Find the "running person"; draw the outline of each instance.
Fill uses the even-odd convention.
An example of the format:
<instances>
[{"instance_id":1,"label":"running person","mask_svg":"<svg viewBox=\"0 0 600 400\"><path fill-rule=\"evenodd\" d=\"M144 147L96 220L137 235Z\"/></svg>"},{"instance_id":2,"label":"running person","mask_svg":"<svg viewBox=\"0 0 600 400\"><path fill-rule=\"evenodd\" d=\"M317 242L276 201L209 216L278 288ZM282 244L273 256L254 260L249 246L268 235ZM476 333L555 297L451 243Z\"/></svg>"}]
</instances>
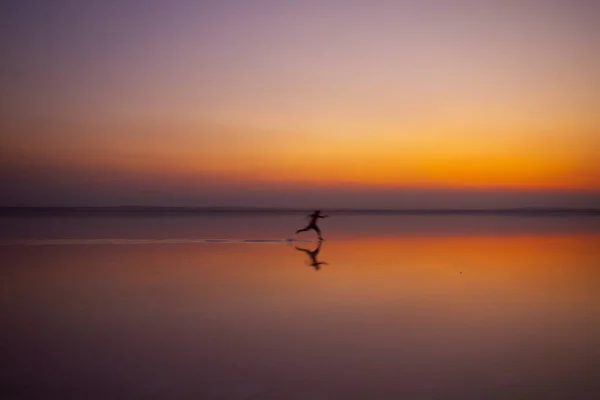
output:
<instances>
[{"instance_id":1,"label":"running person","mask_svg":"<svg viewBox=\"0 0 600 400\"><path fill-rule=\"evenodd\" d=\"M329 216L327 215L321 215L321 210L315 210L313 213L307 216L310 220L309 224L304 228L296 231L295 234L313 229L317 232L319 239L319 240L323 240L320 229L317 225L317 223L318 219L322 218L326 218Z\"/></svg>"}]
</instances>

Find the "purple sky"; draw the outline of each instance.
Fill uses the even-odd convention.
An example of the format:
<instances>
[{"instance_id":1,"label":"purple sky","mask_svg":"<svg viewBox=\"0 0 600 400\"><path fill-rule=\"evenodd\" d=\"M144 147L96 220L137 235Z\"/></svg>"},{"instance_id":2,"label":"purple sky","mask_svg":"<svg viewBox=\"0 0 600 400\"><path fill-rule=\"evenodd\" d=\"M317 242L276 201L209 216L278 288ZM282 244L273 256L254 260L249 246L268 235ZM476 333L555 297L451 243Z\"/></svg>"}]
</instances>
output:
<instances>
[{"instance_id":1,"label":"purple sky","mask_svg":"<svg viewBox=\"0 0 600 400\"><path fill-rule=\"evenodd\" d=\"M1 62L0 205L218 205L344 207L438 207L593 206L600 203L600 117L599 1L511 1L259 1L37 1L4 1L0 23Z\"/></svg>"}]
</instances>

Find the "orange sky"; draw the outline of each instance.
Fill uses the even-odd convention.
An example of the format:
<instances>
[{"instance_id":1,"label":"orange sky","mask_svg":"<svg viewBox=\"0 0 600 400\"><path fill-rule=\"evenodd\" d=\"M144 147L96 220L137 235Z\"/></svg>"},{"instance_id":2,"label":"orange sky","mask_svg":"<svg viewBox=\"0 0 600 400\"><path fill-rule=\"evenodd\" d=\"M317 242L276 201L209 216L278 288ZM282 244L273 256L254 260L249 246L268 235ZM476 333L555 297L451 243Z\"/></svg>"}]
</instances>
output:
<instances>
[{"instance_id":1,"label":"orange sky","mask_svg":"<svg viewBox=\"0 0 600 400\"><path fill-rule=\"evenodd\" d=\"M177 3L177 7L140 3L122 8L112 2L88 6L59 1L53 13L40 8L15 6L2 41L8 49L3 71L1 155L5 165L43 169L52 168L109 175L120 171L158 181L169 180L193 187L200 180L270 184L274 188L297 184L392 188L468 188L600 191L600 163L596 156L600 143L598 26L591 16L598 8L585 2L503 3L458 1L429 5L413 1L385 2L352 2L341 8L329 1L288 4L265 1L255 6Z\"/></svg>"}]
</instances>

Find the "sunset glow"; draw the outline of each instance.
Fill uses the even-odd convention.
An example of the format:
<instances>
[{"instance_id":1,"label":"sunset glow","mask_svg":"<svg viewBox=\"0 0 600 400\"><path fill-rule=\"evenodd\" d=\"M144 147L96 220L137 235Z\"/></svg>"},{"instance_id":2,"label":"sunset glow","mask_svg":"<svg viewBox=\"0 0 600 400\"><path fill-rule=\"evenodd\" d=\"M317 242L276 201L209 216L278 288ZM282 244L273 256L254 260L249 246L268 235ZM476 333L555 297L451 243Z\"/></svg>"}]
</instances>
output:
<instances>
[{"instance_id":1,"label":"sunset glow","mask_svg":"<svg viewBox=\"0 0 600 400\"><path fill-rule=\"evenodd\" d=\"M2 198L3 204L90 203L243 204L232 200L251 187L261 192L261 204L274 205L279 201L269 193L287 191L290 187L329 188L330 203L344 205L336 186L363 190L487 190L562 191L572 196L565 202L550 200L540 205L589 205L600 196L600 149L598 24L594 17L600 10L594 2L428 2L406 1L332 2L186 2L93 2L89 3L25 1L13 4L3 19L3 102L0 158L5 171L1 180L11 193ZM143 193L149 190L166 194L159 200L149 200ZM383 198L366 198L363 205L376 204ZM536 206L525 198L511 205ZM120 181L124 187L115 194L114 185Z\"/></svg>"}]
</instances>

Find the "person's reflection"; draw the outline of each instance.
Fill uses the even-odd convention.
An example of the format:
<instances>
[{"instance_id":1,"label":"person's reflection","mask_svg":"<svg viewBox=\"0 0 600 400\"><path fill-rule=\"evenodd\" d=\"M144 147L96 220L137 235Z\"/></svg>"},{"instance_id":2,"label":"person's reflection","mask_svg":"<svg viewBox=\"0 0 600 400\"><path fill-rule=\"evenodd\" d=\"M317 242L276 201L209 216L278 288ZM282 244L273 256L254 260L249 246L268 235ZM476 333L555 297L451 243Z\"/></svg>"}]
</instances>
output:
<instances>
[{"instance_id":1,"label":"person's reflection","mask_svg":"<svg viewBox=\"0 0 600 400\"><path fill-rule=\"evenodd\" d=\"M296 250L305 252L308 256L309 257L307 261L310 261L310 266L314 267L317 272L319 270L321 265L325 265L329 264L326 262L320 261L316 258L321 250L323 241L319 241L318 245L317 246L314 250L307 249L296 246L294 246Z\"/></svg>"}]
</instances>

